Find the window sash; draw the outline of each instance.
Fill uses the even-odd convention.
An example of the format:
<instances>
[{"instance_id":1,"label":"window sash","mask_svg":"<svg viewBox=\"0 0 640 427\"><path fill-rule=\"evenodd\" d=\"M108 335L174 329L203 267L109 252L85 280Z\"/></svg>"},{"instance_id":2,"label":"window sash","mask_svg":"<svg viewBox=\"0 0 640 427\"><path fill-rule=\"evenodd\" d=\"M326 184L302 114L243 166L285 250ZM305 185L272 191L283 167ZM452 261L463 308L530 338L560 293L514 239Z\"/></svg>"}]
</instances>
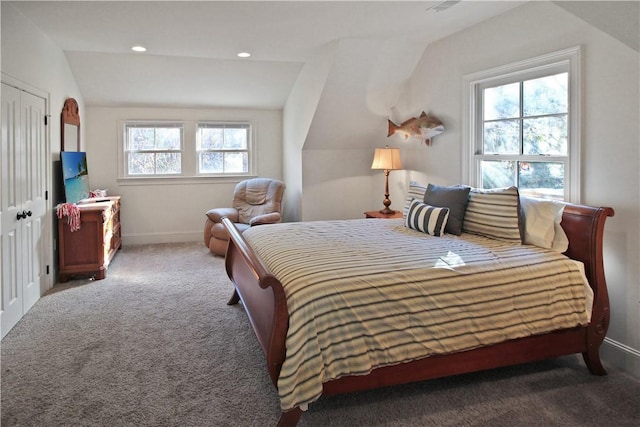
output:
<instances>
[{"instance_id":1,"label":"window sash","mask_svg":"<svg viewBox=\"0 0 640 427\"><path fill-rule=\"evenodd\" d=\"M480 186L482 178L481 166L483 161L494 160L537 162L561 162L564 168L564 194L562 199L575 203L580 203L580 98L579 94L580 82L580 48L576 47L465 76L464 96L466 100L464 104L464 114L463 139L467 148L463 152L463 173L462 180L473 186ZM518 153L509 155L483 153L484 143L484 126L487 121L483 121L483 102L482 91L487 88L495 87L517 82L522 82L564 72L568 72L568 104L566 132L567 144L567 153L562 155L555 153L551 155L522 155L522 126L520 126ZM542 117L557 117L559 114L541 114ZM518 116L515 120L522 120L522 105Z\"/></svg>"},{"instance_id":2,"label":"window sash","mask_svg":"<svg viewBox=\"0 0 640 427\"><path fill-rule=\"evenodd\" d=\"M184 131L184 124L172 122L167 123L155 121L151 122L127 122L124 127L124 160L125 176L132 177L175 176L181 176L183 171ZM179 140L177 148L158 148L158 130L163 129L179 129ZM136 129L153 129L153 144L148 147L139 148L133 148L134 145L131 140L132 136L132 130Z\"/></svg>"},{"instance_id":3,"label":"window sash","mask_svg":"<svg viewBox=\"0 0 640 427\"><path fill-rule=\"evenodd\" d=\"M251 153L252 149L252 127L250 123L238 122L198 122L196 128L197 173L197 174L210 176L241 175L248 175L252 169L251 165L252 157ZM221 131L221 135L222 140L218 142L219 147L211 148L204 148L205 143L203 140L203 131L207 129L216 129ZM233 147L233 141L228 143L226 130L239 130L244 134L244 138L240 137L240 147ZM230 134L229 138L234 138Z\"/></svg>"}]
</instances>

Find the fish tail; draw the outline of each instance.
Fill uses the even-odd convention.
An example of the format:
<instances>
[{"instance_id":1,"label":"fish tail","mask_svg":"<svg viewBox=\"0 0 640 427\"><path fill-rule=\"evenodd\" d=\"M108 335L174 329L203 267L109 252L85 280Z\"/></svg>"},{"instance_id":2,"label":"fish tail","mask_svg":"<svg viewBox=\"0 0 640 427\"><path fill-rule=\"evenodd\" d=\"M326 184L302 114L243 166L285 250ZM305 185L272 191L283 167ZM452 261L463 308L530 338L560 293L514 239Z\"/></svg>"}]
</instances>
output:
<instances>
[{"instance_id":1,"label":"fish tail","mask_svg":"<svg viewBox=\"0 0 640 427\"><path fill-rule=\"evenodd\" d=\"M389 137L394 134L398 126L390 120L388 120L388 134L387 136Z\"/></svg>"}]
</instances>

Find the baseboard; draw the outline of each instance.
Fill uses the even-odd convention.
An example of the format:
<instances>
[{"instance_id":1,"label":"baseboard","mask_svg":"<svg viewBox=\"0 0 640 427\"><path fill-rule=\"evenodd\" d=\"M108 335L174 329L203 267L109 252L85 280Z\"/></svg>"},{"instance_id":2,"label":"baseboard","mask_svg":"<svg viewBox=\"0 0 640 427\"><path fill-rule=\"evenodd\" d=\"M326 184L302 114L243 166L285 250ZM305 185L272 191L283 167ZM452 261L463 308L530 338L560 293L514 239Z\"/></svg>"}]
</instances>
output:
<instances>
[{"instance_id":1,"label":"baseboard","mask_svg":"<svg viewBox=\"0 0 640 427\"><path fill-rule=\"evenodd\" d=\"M640 351L607 337L604 341L600 349L601 358L605 363L624 371L635 377L640 379Z\"/></svg>"},{"instance_id":2,"label":"baseboard","mask_svg":"<svg viewBox=\"0 0 640 427\"><path fill-rule=\"evenodd\" d=\"M189 242L203 241L203 236L202 232L187 232L185 233L151 233L129 234L122 236L123 246L136 245L166 243Z\"/></svg>"}]
</instances>

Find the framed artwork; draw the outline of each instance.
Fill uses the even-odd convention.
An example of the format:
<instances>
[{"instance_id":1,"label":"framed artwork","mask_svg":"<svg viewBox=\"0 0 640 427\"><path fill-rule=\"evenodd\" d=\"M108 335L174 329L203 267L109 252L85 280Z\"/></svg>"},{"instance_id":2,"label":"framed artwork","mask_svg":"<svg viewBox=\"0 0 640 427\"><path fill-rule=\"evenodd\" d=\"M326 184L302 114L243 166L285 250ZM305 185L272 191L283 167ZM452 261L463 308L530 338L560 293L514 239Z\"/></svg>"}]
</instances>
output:
<instances>
[{"instance_id":1,"label":"framed artwork","mask_svg":"<svg viewBox=\"0 0 640 427\"><path fill-rule=\"evenodd\" d=\"M76 203L81 200L89 198L90 189L86 153L84 152L66 152L61 152L62 169L66 202L69 203Z\"/></svg>"}]
</instances>

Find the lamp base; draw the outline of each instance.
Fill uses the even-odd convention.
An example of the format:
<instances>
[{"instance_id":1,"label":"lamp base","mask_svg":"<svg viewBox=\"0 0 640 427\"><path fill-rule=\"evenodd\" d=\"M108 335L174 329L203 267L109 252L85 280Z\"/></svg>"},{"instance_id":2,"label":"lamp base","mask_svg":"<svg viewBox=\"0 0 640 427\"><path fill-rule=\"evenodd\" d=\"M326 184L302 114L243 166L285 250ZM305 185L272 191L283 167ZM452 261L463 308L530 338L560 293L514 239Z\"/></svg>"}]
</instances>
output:
<instances>
[{"instance_id":1,"label":"lamp base","mask_svg":"<svg viewBox=\"0 0 640 427\"><path fill-rule=\"evenodd\" d=\"M385 208L380 210L379 212L383 214L388 215L395 214L395 211L390 209L389 207L385 207Z\"/></svg>"}]
</instances>

